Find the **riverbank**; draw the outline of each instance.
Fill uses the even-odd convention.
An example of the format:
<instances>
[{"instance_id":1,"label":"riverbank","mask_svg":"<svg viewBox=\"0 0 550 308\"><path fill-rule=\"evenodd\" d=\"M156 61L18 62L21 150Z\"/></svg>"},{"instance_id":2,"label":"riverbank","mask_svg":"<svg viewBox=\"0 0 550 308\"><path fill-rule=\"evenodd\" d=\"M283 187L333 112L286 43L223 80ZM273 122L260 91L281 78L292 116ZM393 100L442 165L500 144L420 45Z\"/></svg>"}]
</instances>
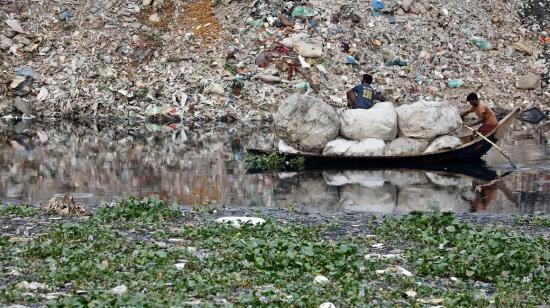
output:
<instances>
[{"instance_id":1,"label":"riverbank","mask_svg":"<svg viewBox=\"0 0 550 308\"><path fill-rule=\"evenodd\" d=\"M19 304L33 306L49 303L55 305L174 305L299 305L318 306L329 301L338 307L363 304L380 305L442 305L446 306L533 305L548 304L550 254L548 217L486 217L435 213L381 216L363 213L334 215L305 214L292 210L273 210L227 209L204 206L189 211L157 201L144 201L129 199L119 203L100 207L87 217L67 217L47 215L38 208L15 206L0 209L0 219L3 227L0 242L2 267L6 269L0 275L0 305ZM266 218L265 224L238 228L214 222L215 218L234 215Z\"/></svg>"},{"instance_id":2,"label":"riverbank","mask_svg":"<svg viewBox=\"0 0 550 308\"><path fill-rule=\"evenodd\" d=\"M463 109L466 93L478 90L482 99L497 110L536 107L546 110L550 94L548 87L549 6L538 1L496 0L467 2L456 0L381 1L373 6L345 1L309 1L306 7L283 1L247 1L112 0L35 3L22 4L12 0L3 0L0 16L0 116L77 119L131 119L136 121L177 122L182 118L189 123L240 121L244 122L269 119L280 103L293 93L307 91L338 109L346 106L346 91L359 82L362 73L372 73L375 85L388 101L398 105L424 99L443 100Z\"/></svg>"}]
</instances>

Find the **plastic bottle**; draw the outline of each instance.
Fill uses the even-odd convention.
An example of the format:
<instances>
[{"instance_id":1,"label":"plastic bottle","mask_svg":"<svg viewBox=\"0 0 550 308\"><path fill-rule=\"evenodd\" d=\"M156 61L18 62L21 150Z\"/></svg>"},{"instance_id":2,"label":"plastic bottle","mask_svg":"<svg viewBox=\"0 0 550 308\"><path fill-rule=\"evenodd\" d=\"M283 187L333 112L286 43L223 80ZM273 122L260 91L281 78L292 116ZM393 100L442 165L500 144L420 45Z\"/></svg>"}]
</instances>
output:
<instances>
[{"instance_id":1,"label":"plastic bottle","mask_svg":"<svg viewBox=\"0 0 550 308\"><path fill-rule=\"evenodd\" d=\"M451 88L456 88L460 87L464 85L464 81L461 79L453 79L448 81L448 86Z\"/></svg>"}]
</instances>

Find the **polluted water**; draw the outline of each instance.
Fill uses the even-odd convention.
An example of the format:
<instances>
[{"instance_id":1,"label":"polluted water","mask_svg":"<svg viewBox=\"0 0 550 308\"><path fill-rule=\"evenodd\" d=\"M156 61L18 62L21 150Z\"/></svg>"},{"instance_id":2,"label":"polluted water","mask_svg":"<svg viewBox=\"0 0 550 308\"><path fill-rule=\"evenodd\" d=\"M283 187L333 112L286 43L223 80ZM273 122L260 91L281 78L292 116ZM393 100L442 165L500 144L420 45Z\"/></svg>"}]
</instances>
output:
<instances>
[{"instance_id":1,"label":"polluted water","mask_svg":"<svg viewBox=\"0 0 550 308\"><path fill-rule=\"evenodd\" d=\"M495 151L491 151L479 162L464 170L419 170L405 169L307 170L299 172L285 172L251 173L247 171L245 147L272 147L274 142L270 127L243 127L226 125L215 130L175 130L167 126L147 125L134 127L81 125L77 126L66 123L48 125L21 122L4 126L0 138L3 145L0 151L0 199L4 203L44 204L53 197L62 197L68 192L76 201L93 207L131 196L144 197L152 196L173 201L185 206L192 207L208 204L239 208L263 208L284 209L293 208L313 213L362 212L395 213L438 210L459 213L502 214L515 214L550 213L550 151L544 131L548 130L548 124L530 125L512 131L501 143L514 159L519 169L513 172L508 162Z\"/></svg>"}]
</instances>

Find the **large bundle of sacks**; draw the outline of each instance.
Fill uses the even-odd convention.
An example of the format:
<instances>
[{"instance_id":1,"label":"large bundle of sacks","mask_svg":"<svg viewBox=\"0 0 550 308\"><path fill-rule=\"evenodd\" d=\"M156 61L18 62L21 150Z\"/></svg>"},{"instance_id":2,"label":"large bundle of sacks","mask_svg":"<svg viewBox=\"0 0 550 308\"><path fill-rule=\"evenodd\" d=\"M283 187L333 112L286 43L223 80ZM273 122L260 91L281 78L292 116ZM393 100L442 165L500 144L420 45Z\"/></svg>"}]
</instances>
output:
<instances>
[{"instance_id":1,"label":"large bundle of sacks","mask_svg":"<svg viewBox=\"0 0 550 308\"><path fill-rule=\"evenodd\" d=\"M281 139L279 143L279 151L290 153L304 152L309 153L320 153L324 155L347 156L391 156L433 152L456 147L461 144L460 139L452 134L461 127L462 121L457 111L446 103L430 101L421 101L411 104L396 107L390 102L378 103L370 109L351 109L338 113L329 105L320 99L300 94L294 94L286 99L274 115L274 122L277 136Z\"/></svg>"}]
</instances>

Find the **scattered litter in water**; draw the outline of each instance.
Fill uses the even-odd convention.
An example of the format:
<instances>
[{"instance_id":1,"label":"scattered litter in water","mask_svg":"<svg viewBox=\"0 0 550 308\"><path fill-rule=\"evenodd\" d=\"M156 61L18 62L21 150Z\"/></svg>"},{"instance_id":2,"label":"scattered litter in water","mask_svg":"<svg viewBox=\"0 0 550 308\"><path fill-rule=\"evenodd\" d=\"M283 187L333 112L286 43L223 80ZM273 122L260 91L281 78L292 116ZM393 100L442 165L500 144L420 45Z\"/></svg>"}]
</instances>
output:
<instances>
[{"instance_id":1,"label":"scattered litter in water","mask_svg":"<svg viewBox=\"0 0 550 308\"><path fill-rule=\"evenodd\" d=\"M536 107L529 109L521 113L520 118L521 120L532 123L538 123L546 119L548 119L548 112L544 113L539 109L539 108Z\"/></svg>"}]
</instances>

